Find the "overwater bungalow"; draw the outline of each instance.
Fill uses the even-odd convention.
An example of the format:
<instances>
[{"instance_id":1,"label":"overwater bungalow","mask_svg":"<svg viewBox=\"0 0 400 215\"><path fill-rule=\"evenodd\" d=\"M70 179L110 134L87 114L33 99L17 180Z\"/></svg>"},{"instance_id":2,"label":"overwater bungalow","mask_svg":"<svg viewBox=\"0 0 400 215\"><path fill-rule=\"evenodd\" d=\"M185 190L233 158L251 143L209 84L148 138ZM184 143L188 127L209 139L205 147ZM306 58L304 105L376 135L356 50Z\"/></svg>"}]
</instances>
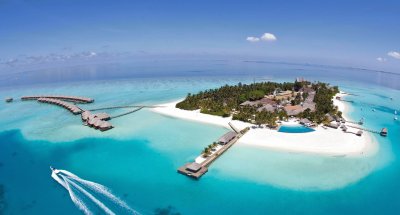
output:
<instances>
[{"instance_id":1,"label":"overwater bungalow","mask_svg":"<svg viewBox=\"0 0 400 215\"><path fill-rule=\"evenodd\" d=\"M388 129L387 128L383 128L380 133L381 136L387 136L388 132Z\"/></svg>"},{"instance_id":2,"label":"overwater bungalow","mask_svg":"<svg viewBox=\"0 0 400 215\"><path fill-rule=\"evenodd\" d=\"M111 123L104 121L102 121L99 127L99 130L104 131L108 130L114 127L111 125Z\"/></svg>"},{"instance_id":3,"label":"overwater bungalow","mask_svg":"<svg viewBox=\"0 0 400 215\"><path fill-rule=\"evenodd\" d=\"M7 97L5 100L5 102L9 103L13 101L13 98L11 97Z\"/></svg>"},{"instance_id":4,"label":"overwater bungalow","mask_svg":"<svg viewBox=\"0 0 400 215\"><path fill-rule=\"evenodd\" d=\"M81 115L82 121L86 121L89 120L89 115L90 117L91 113L90 111L85 111L81 113Z\"/></svg>"}]
</instances>

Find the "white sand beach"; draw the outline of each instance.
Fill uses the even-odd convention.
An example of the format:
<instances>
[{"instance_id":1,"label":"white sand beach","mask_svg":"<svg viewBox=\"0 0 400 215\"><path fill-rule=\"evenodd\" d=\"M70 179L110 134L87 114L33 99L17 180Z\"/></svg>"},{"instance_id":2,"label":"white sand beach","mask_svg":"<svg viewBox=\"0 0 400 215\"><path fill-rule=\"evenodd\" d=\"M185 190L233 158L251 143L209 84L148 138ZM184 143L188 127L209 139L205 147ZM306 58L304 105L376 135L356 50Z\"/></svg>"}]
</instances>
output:
<instances>
[{"instance_id":1,"label":"white sand beach","mask_svg":"<svg viewBox=\"0 0 400 215\"><path fill-rule=\"evenodd\" d=\"M313 132L303 133L285 133L265 128L253 128L242 137L238 143L250 146L259 147L266 147L270 149L306 153L314 153L323 155L343 157L344 156L366 156L374 154L378 148L377 144L373 137L369 133L365 132L360 136L355 135L358 129L349 128L347 134L340 129L324 128L318 125ZM234 120L232 122L231 118L224 118L200 113L199 110L193 111L182 110L174 107L178 101L159 105L163 107L151 109L155 112L173 117L221 126L230 129L229 122L239 129L252 126L252 124ZM346 106L345 102L334 99L334 104L344 113L344 117L347 118L346 111ZM292 120L291 121L282 123L282 125L294 125L299 123ZM338 96L344 97L345 93L339 93Z\"/></svg>"}]
</instances>

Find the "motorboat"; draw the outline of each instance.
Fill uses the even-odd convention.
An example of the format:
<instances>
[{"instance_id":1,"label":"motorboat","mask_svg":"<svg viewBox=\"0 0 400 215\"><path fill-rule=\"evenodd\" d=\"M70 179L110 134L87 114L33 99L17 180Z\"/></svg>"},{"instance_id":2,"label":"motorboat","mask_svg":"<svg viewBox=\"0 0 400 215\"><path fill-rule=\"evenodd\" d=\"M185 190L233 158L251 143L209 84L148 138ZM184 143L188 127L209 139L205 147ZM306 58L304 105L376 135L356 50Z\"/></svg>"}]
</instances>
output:
<instances>
[{"instance_id":1,"label":"motorboat","mask_svg":"<svg viewBox=\"0 0 400 215\"><path fill-rule=\"evenodd\" d=\"M51 166L50 167L50 168L52 172L53 173L58 174L59 172L59 170L54 168Z\"/></svg>"}]
</instances>

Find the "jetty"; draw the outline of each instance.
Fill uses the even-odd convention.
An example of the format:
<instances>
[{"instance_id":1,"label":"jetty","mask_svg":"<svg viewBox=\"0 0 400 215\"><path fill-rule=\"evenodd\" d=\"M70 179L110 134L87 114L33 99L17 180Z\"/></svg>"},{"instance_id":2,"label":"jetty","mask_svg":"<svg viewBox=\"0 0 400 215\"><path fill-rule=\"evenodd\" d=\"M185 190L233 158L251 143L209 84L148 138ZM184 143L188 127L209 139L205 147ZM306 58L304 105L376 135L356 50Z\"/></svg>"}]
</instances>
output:
<instances>
[{"instance_id":1,"label":"jetty","mask_svg":"<svg viewBox=\"0 0 400 215\"><path fill-rule=\"evenodd\" d=\"M75 105L58 99L44 98L40 98L36 100L39 102L44 103L54 104L62 107L68 110L72 113L76 115L82 113L82 109Z\"/></svg>"},{"instance_id":2,"label":"jetty","mask_svg":"<svg viewBox=\"0 0 400 215\"><path fill-rule=\"evenodd\" d=\"M230 121L228 124L232 129L234 131L237 133L240 133L240 130L235 127Z\"/></svg>"},{"instance_id":3,"label":"jetty","mask_svg":"<svg viewBox=\"0 0 400 215\"><path fill-rule=\"evenodd\" d=\"M89 111L93 111L106 110L114 109L131 108L153 108L164 107L162 106L145 105L126 105L122 106L117 106L103 107L91 109L89 109Z\"/></svg>"},{"instance_id":4,"label":"jetty","mask_svg":"<svg viewBox=\"0 0 400 215\"><path fill-rule=\"evenodd\" d=\"M204 161L200 162L196 162L188 163L178 168L177 172L195 179L199 179L202 176L207 172L210 165L218 158L237 142L249 129L250 128L246 128L238 132L234 132L232 131L225 134L220 138L219 138L217 142L218 146L217 145L218 150L210 155L206 156ZM232 127L231 123L230 126ZM202 156L204 155L199 155Z\"/></svg>"},{"instance_id":5,"label":"jetty","mask_svg":"<svg viewBox=\"0 0 400 215\"><path fill-rule=\"evenodd\" d=\"M72 102L79 103L93 103L94 101L94 99L83 97L72 96L56 95L38 95L34 96L25 96L21 97L21 100L37 100L42 98L57 99L59 100Z\"/></svg>"},{"instance_id":6,"label":"jetty","mask_svg":"<svg viewBox=\"0 0 400 215\"><path fill-rule=\"evenodd\" d=\"M385 135L386 137L388 133L388 129L386 128L382 128L381 131L379 131L371 129L359 127L350 125L347 125L345 126L353 128L368 132L377 134L381 134L380 135L385 137Z\"/></svg>"},{"instance_id":7,"label":"jetty","mask_svg":"<svg viewBox=\"0 0 400 215\"><path fill-rule=\"evenodd\" d=\"M363 123L363 120L357 121L351 121L345 120L343 119L344 122L354 124L363 125L364 121Z\"/></svg>"},{"instance_id":8,"label":"jetty","mask_svg":"<svg viewBox=\"0 0 400 215\"><path fill-rule=\"evenodd\" d=\"M110 117L112 118L116 118L124 116L138 111L144 108L142 105L141 107L139 107L131 111L129 111L125 113L120 114L115 116Z\"/></svg>"},{"instance_id":9,"label":"jetty","mask_svg":"<svg viewBox=\"0 0 400 215\"><path fill-rule=\"evenodd\" d=\"M61 107L69 111L75 115L81 114L83 125L88 126L101 131L107 131L115 127L108 121L112 119L118 118L138 111L144 108L151 108L160 107L162 106L138 105L133 105L113 106L97 108L86 110L78 106L77 103L82 104L93 103L95 99L84 97L71 96L57 95L39 95L35 96L25 96L21 97L21 100L24 101L36 100L37 102L51 104ZM93 113L93 111L97 111L115 109L119 109L122 108L135 108L127 112L112 116L107 113L103 112L97 113Z\"/></svg>"}]
</instances>

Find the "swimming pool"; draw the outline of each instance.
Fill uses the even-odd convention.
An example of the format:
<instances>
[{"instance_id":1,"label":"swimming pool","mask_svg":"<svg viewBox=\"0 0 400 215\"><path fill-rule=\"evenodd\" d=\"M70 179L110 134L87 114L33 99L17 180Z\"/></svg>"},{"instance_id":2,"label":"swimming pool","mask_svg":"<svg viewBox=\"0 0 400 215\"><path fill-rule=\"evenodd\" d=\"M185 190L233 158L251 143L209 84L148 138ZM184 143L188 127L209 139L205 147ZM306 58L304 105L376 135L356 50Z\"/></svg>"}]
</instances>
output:
<instances>
[{"instance_id":1,"label":"swimming pool","mask_svg":"<svg viewBox=\"0 0 400 215\"><path fill-rule=\"evenodd\" d=\"M314 129L300 125L283 125L279 128L278 132L291 133L302 133L313 132L314 130Z\"/></svg>"}]
</instances>

